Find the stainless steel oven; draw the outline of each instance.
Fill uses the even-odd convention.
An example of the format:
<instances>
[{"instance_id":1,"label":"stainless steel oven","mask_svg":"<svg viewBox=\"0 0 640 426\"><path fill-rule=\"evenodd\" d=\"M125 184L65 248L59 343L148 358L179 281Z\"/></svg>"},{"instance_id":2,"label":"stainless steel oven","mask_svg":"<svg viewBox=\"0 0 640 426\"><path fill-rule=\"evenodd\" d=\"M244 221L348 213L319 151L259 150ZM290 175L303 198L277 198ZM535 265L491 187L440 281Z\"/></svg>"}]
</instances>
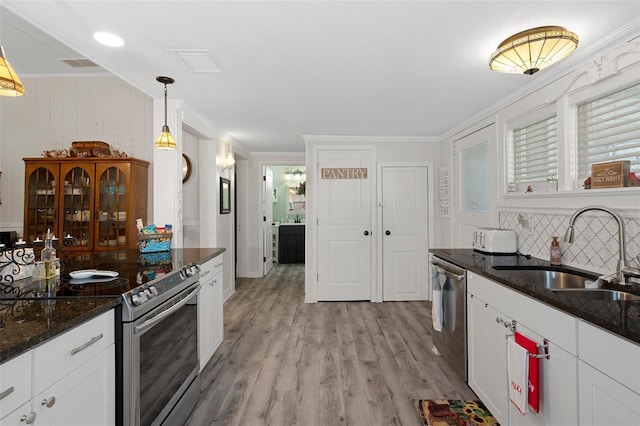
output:
<instances>
[{"instance_id":1,"label":"stainless steel oven","mask_svg":"<svg viewBox=\"0 0 640 426\"><path fill-rule=\"evenodd\" d=\"M200 289L196 267L192 266L163 278L149 286L143 286L126 297L123 305L122 328L122 410L123 426L179 425L185 422L199 398L200 389L199 376L197 312L197 295Z\"/></svg>"}]
</instances>

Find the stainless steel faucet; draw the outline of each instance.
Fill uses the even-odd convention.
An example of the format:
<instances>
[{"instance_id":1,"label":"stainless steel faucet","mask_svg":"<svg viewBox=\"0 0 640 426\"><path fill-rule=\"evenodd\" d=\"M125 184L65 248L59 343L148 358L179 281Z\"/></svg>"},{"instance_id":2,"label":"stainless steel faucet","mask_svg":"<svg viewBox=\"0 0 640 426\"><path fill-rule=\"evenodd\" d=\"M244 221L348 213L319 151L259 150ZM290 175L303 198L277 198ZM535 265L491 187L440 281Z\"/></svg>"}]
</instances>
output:
<instances>
[{"instance_id":1,"label":"stainless steel faucet","mask_svg":"<svg viewBox=\"0 0 640 426\"><path fill-rule=\"evenodd\" d=\"M592 205L582 208L573 213L570 219L568 228L564 237L564 242L573 243L574 239L574 231L573 229L575 220L582 214L587 211L601 211L610 214L616 221L618 225L619 258L615 274L617 283L622 284L626 284L626 281L624 273L628 268L626 261L626 236L624 223L622 218L614 211L603 206Z\"/></svg>"}]
</instances>

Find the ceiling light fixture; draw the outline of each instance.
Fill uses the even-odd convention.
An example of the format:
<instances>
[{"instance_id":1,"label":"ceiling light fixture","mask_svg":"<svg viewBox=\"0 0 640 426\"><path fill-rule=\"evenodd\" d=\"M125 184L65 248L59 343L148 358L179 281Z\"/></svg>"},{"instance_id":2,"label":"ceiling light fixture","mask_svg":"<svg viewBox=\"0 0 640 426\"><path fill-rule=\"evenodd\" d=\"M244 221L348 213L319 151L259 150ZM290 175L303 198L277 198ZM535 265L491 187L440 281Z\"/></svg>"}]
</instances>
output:
<instances>
[{"instance_id":1,"label":"ceiling light fixture","mask_svg":"<svg viewBox=\"0 0 640 426\"><path fill-rule=\"evenodd\" d=\"M106 32L95 32L93 35L94 40L95 40L101 44L111 47L122 47L124 44L124 40L118 36L114 34Z\"/></svg>"},{"instance_id":2,"label":"ceiling light fixture","mask_svg":"<svg viewBox=\"0 0 640 426\"><path fill-rule=\"evenodd\" d=\"M545 26L531 29L515 34L501 43L498 48L491 56L489 63L491 70L499 72L531 75L570 55L577 47L579 38L576 34L558 26Z\"/></svg>"},{"instance_id":3,"label":"ceiling light fixture","mask_svg":"<svg viewBox=\"0 0 640 426\"><path fill-rule=\"evenodd\" d=\"M167 84L173 84L175 80L172 78L163 76L159 76L155 79L164 85L164 124L160 136L156 139L155 143L155 147L159 149L168 150L175 150L177 146L170 132L170 130L167 124Z\"/></svg>"},{"instance_id":4,"label":"ceiling light fixture","mask_svg":"<svg viewBox=\"0 0 640 426\"><path fill-rule=\"evenodd\" d=\"M20 79L6 58L4 49L0 44L0 96L12 96L14 97L23 95L25 93L25 89Z\"/></svg>"}]
</instances>

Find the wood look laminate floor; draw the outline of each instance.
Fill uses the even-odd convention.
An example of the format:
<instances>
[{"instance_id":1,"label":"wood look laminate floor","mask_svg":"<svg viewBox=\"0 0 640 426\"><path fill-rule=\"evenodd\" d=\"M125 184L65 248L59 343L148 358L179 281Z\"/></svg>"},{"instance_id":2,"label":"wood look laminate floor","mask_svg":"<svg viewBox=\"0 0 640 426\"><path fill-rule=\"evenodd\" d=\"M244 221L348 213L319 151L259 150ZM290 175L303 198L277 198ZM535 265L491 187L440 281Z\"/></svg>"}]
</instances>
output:
<instances>
[{"instance_id":1,"label":"wood look laminate floor","mask_svg":"<svg viewBox=\"0 0 640 426\"><path fill-rule=\"evenodd\" d=\"M188 421L189 426L212 425L298 425L304 426L355 425L421 425L410 399L460 399L475 398L470 389L449 370L443 359L432 352L430 302L323 302L312 304L304 304L304 265L276 265L266 277L259 279L239 279L236 283L236 292L224 305L224 341L201 374L202 388L200 401Z\"/></svg>"}]
</instances>

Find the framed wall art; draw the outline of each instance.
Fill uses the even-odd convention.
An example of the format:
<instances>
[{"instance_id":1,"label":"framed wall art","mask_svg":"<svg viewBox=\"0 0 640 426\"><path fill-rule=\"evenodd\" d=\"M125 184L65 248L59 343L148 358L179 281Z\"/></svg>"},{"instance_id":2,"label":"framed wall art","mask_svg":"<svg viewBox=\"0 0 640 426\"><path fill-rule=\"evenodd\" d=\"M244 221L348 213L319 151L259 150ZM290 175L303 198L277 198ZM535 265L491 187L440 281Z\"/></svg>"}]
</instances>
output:
<instances>
[{"instance_id":1,"label":"framed wall art","mask_svg":"<svg viewBox=\"0 0 640 426\"><path fill-rule=\"evenodd\" d=\"M220 214L229 214L231 211L231 201L230 180L225 178L220 177Z\"/></svg>"}]
</instances>

